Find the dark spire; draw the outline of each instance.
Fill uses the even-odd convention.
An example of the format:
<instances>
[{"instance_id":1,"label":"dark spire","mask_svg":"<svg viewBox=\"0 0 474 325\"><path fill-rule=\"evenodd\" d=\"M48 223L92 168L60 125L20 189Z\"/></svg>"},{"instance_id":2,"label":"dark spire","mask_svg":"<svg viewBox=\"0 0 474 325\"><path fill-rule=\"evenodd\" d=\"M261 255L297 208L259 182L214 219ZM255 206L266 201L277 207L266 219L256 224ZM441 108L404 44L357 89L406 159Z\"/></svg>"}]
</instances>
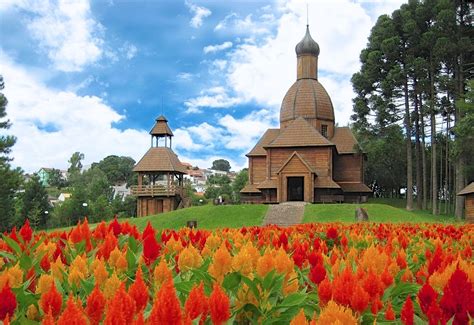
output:
<instances>
[{"instance_id":1,"label":"dark spire","mask_svg":"<svg viewBox=\"0 0 474 325\"><path fill-rule=\"evenodd\" d=\"M304 55L311 55L318 56L320 52L319 46L312 38L309 31L309 25L307 25L306 32L304 38L296 45L295 49L297 56Z\"/></svg>"}]
</instances>

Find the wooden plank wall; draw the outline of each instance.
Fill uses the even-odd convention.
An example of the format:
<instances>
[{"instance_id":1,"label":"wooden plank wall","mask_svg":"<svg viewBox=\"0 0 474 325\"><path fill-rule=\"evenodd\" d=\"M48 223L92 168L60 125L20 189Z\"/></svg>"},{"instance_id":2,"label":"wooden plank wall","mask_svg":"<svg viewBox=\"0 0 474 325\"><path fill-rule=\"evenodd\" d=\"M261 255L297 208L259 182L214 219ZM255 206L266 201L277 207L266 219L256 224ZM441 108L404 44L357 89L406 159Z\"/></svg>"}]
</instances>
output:
<instances>
[{"instance_id":1,"label":"wooden plank wall","mask_svg":"<svg viewBox=\"0 0 474 325\"><path fill-rule=\"evenodd\" d=\"M474 193L472 193L465 196L465 214L466 222L473 223L474 223Z\"/></svg>"},{"instance_id":2,"label":"wooden plank wall","mask_svg":"<svg viewBox=\"0 0 474 325\"><path fill-rule=\"evenodd\" d=\"M335 181L356 182L363 182L362 167L362 155L356 154L350 154L336 155L335 153L334 160L334 166L333 177Z\"/></svg>"},{"instance_id":3,"label":"wooden plank wall","mask_svg":"<svg viewBox=\"0 0 474 325\"><path fill-rule=\"evenodd\" d=\"M271 163L270 166L270 170L271 178L277 179L275 178L277 177L276 173L287 159L291 156L294 151L298 152L307 162L312 168L317 170L320 172L320 176L326 176L330 175L331 171L331 147L320 147L318 148L273 148L270 152L271 157L270 158ZM299 172L307 172L306 166Z\"/></svg>"},{"instance_id":4,"label":"wooden plank wall","mask_svg":"<svg viewBox=\"0 0 474 325\"><path fill-rule=\"evenodd\" d=\"M252 166L251 170L252 176L252 184L258 184L262 182L266 179L266 157L264 156L260 156L256 157L251 157L252 161Z\"/></svg>"}]
</instances>

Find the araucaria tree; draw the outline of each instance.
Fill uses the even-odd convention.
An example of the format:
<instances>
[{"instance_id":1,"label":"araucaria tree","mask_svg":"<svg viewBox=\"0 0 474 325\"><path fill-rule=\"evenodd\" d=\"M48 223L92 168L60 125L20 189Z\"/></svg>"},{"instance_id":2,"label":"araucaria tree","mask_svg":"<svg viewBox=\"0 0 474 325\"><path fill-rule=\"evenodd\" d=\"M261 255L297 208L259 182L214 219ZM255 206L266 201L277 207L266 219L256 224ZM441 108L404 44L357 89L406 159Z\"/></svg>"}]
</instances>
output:
<instances>
[{"instance_id":1,"label":"araucaria tree","mask_svg":"<svg viewBox=\"0 0 474 325\"><path fill-rule=\"evenodd\" d=\"M8 162L11 160L8 156L16 140L15 137L7 135L0 135L0 233L10 228L14 221L16 192L20 185L21 181L21 171L18 169L13 169ZM11 126L8 119L6 119L6 107L8 102L2 91L0 94L0 134ZM3 76L0 76L0 91L4 89L4 85Z\"/></svg>"},{"instance_id":2,"label":"araucaria tree","mask_svg":"<svg viewBox=\"0 0 474 325\"><path fill-rule=\"evenodd\" d=\"M468 155L452 150L467 136L455 126L463 120L466 84L472 77L469 73L473 67L472 39L474 31L472 25L472 6L465 0L411 0L389 15L380 16L370 34L367 46L361 53L361 70L353 75L352 80L355 92L353 121L361 142L379 142L387 136L396 136L396 133L386 131L393 124L403 125L406 174L397 169L397 177L404 180L403 185L406 189L406 209L414 209L414 197L418 209L426 209L430 201L433 214L439 213L439 201L443 200L445 212L450 212L451 205L455 200L455 213L458 218L462 215L463 199L455 195L474 175L466 165ZM395 184L378 174L376 179L368 179L382 188L391 189ZM370 158L372 149L380 153L380 147L371 143L366 148ZM388 140L392 144L392 150L397 151L394 145L399 143ZM373 168L369 159L368 169Z\"/></svg>"}]
</instances>

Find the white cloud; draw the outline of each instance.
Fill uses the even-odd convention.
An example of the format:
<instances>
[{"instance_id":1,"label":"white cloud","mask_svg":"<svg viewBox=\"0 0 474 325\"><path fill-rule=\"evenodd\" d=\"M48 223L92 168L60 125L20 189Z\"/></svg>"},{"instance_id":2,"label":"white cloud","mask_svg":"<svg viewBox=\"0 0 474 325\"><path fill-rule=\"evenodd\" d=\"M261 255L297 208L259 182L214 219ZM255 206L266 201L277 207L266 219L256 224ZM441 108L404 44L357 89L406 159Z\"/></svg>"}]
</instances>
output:
<instances>
[{"instance_id":1,"label":"white cloud","mask_svg":"<svg viewBox=\"0 0 474 325\"><path fill-rule=\"evenodd\" d=\"M194 98L190 98L184 103L187 109L186 112L189 113L198 113L202 111L202 108L227 108L235 105L241 102L240 98L233 97L228 95L226 90L222 87L214 87L207 90L201 91L200 95Z\"/></svg>"},{"instance_id":2,"label":"white cloud","mask_svg":"<svg viewBox=\"0 0 474 325\"><path fill-rule=\"evenodd\" d=\"M215 26L214 31L222 31L227 30L233 33L238 34L262 35L270 33L271 29L274 25L276 21L275 16L271 13L266 13L261 15L256 19L253 18L253 14L249 14L242 18L238 13L232 13L228 15Z\"/></svg>"},{"instance_id":3,"label":"white cloud","mask_svg":"<svg viewBox=\"0 0 474 325\"><path fill-rule=\"evenodd\" d=\"M275 23L276 32L272 35L251 35L227 54L229 64L226 70L225 79L230 91L242 102L253 102L278 111L285 93L296 79L296 55L293 48L304 37L306 21L306 2L295 0L290 1L278 0L273 13L281 13L277 19L267 18ZM348 0L327 1L321 0L309 5L309 20L311 35L318 43L321 49L318 63L320 80L331 96L336 112L336 122L345 125L351 116L353 95L350 78L360 67L359 58L360 52L366 45L370 31L378 17L359 3ZM400 1L394 1L388 6L377 6L373 10L380 14L384 10L390 11L400 5ZM217 31L222 29L238 18L236 14L231 14L216 27ZM259 26L267 26L261 19L253 21Z\"/></svg>"},{"instance_id":4,"label":"white cloud","mask_svg":"<svg viewBox=\"0 0 474 325\"><path fill-rule=\"evenodd\" d=\"M194 16L192 18L190 22L190 26L194 28L198 28L202 26L203 22L203 19L211 15L212 13L209 9L192 3L191 1L186 0L185 3L186 5Z\"/></svg>"},{"instance_id":5,"label":"white cloud","mask_svg":"<svg viewBox=\"0 0 474 325\"><path fill-rule=\"evenodd\" d=\"M177 75L178 80L179 79L185 81L189 81L193 78L193 74L185 72L182 72Z\"/></svg>"},{"instance_id":6,"label":"white cloud","mask_svg":"<svg viewBox=\"0 0 474 325\"><path fill-rule=\"evenodd\" d=\"M205 54L218 52L221 51L225 50L232 47L233 45L233 43L229 41L227 41L221 44L204 46L203 51Z\"/></svg>"},{"instance_id":7,"label":"white cloud","mask_svg":"<svg viewBox=\"0 0 474 325\"><path fill-rule=\"evenodd\" d=\"M93 96L80 96L71 91L63 91L50 88L24 68L20 67L4 54L0 52L0 58L5 84L4 93L8 99L7 114L12 123L9 133L15 135L18 139L13 149L14 165L23 167L27 172L37 171L41 167L67 168L67 161L73 152L78 151L85 153L85 164L89 164L111 154L126 155L138 160L149 147L149 136L147 131L130 129L122 130L115 128L113 124L123 120L124 116L119 114L99 97Z\"/></svg>"},{"instance_id":8,"label":"white cloud","mask_svg":"<svg viewBox=\"0 0 474 325\"><path fill-rule=\"evenodd\" d=\"M25 0L8 3L15 8L29 12L32 15L30 19L25 20L28 29L35 40L38 41L40 49L46 53L56 69L67 72L76 71L81 71L84 67L97 61L102 57L103 53L102 47L104 42L102 37L103 31L103 26L94 19L91 14L90 5L88 0L74 0L76 1L62 0L57 1L49 0L42 1ZM4 5L4 9L9 5Z\"/></svg>"},{"instance_id":9,"label":"white cloud","mask_svg":"<svg viewBox=\"0 0 474 325\"><path fill-rule=\"evenodd\" d=\"M122 50L125 56L128 60L130 60L135 57L138 52L138 48L135 45L126 43Z\"/></svg>"}]
</instances>

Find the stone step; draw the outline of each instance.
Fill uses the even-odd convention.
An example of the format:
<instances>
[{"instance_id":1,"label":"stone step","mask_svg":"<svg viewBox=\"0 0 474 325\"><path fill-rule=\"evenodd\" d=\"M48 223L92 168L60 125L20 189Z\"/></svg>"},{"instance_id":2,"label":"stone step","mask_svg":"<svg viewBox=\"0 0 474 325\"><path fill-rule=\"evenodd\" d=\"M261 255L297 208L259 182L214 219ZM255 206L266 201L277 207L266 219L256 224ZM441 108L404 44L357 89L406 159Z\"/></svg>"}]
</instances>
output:
<instances>
[{"instance_id":1,"label":"stone step","mask_svg":"<svg viewBox=\"0 0 474 325\"><path fill-rule=\"evenodd\" d=\"M282 226L289 226L301 223L303 216L304 212L304 208L307 203L303 202L288 202L284 203L270 206L264 219L263 225L270 225L270 224Z\"/></svg>"}]
</instances>

